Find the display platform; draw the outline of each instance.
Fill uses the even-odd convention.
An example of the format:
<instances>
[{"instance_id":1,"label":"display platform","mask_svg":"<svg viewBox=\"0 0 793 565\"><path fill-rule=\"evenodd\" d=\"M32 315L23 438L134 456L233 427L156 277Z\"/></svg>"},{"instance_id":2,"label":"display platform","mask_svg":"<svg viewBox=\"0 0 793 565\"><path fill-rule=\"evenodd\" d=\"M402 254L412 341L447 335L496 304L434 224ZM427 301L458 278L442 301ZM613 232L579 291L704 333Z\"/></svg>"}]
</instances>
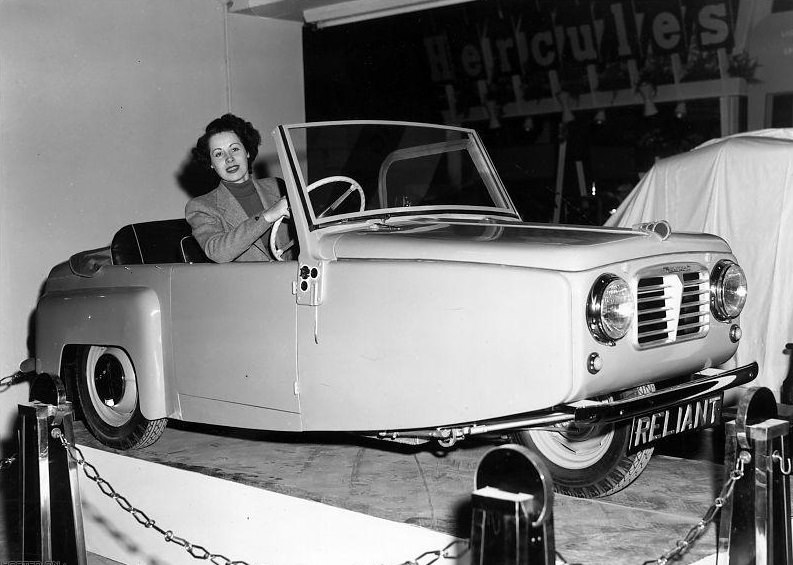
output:
<instances>
[{"instance_id":1,"label":"display platform","mask_svg":"<svg viewBox=\"0 0 793 565\"><path fill-rule=\"evenodd\" d=\"M436 550L441 541L469 537L470 517L468 504L478 461L494 443L466 441L449 451L415 448L359 438L345 434L293 435L191 425L174 421L156 444L138 451L114 452L136 459L277 494L315 502L399 524L417 525L445 537L432 538L423 551ZM690 438L686 445L660 449L640 478L628 488L610 497L592 500L555 496L554 514L557 550L567 561L588 564L633 564L656 558L674 546L702 516L722 486L722 466L718 464L721 438L712 429ZM145 477L141 470L124 469L124 462L113 464L114 477L97 465L102 475L121 493L142 482L148 485L160 500L176 494L196 499L217 498L211 491L220 483L208 483L194 493L184 482L173 491ZM215 521L215 528L232 527L246 511L243 520L266 524L273 516L267 505L246 510L233 506L212 512L204 519ZM712 525L683 561L690 564L716 552L716 531ZM140 526L110 501L109 514L101 517L108 527L128 529ZM300 534L304 548L332 523L307 519ZM400 563L416 556L403 554L396 559L361 549L366 558L354 562L378 564ZM83 427L77 422L75 433L77 443L106 451ZM268 528L259 528L259 536L268 537ZM186 529L177 523L167 526L177 531ZM275 538L287 544L281 533L271 532Z\"/></svg>"},{"instance_id":2,"label":"display platform","mask_svg":"<svg viewBox=\"0 0 793 565\"><path fill-rule=\"evenodd\" d=\"M218 543L229 543L232 547L206 547L234 559L253 559L270 563L317 563L315 549L320 548L324 563L332 563L333 551L347 546L350 550L341 562L379 565L397 564L443 546L455 537L466 538L470 535L469 501L478 462L493 442L467 441L448 451L409 447L341 434L290 435L173 423L157 443L141 450L120 453L102 448L78 422L75 441L91 448L86 453L103 460L95 464L104 478L160 524L195 543L208 546L209 542L190 530L211 524L211 529L228 532ZM692 437L685 446L660 449L641 477L628 488L607 498L587 500L555 496L554 520L557 551L569 562L588 564L631 564L657 558L670 549L700 520L722 485L722 466L716 463L721 440L713 430ZM151 535L92 485L81 488L97 491L83 499L94 506L86 514L89 550L106 555L91 537L101 533L118 546L140 546L140 541L123 541L125 531ZM691 564L716 552L716 531L712 525L681 562ZM253 531L267 553L248 557L230 555ZM147 504L170 508L168 525L148 510ZM180 473L168 478L154 471L160 465ZM147 500L139 502L126 492L139 492ZM300 499L293 507L289 499Z\"/></svg>"},{"instance_id":3,"label":"display platform","mask_svg":"<svg viewBox=\"0 0 793 565\"><path fill-rule=\"evenodd\" d=\"M106 480L138 510L142 523L151 518L162 530L171 531L175 542L168 543L162 534L139 524L133 516L122 511L114 500L87 481L81 481L81 490L86 548L90 552L124 564L187 565L210 555L220 555L235 563L279 565L313 565L319 563L334 565L368 565L378 563L402 563L421 554L429 547L435 549L444 548L455 540L450 536L427 529L396 523L355 512L169 466L149 462L83 446L81 450L85 458L100 471L101 477ZM451 560L450 565L468 562ZM227 562L219 557L215 563ZM186 550L192 546L192 554Z\"/></svg>"}]
</instances>

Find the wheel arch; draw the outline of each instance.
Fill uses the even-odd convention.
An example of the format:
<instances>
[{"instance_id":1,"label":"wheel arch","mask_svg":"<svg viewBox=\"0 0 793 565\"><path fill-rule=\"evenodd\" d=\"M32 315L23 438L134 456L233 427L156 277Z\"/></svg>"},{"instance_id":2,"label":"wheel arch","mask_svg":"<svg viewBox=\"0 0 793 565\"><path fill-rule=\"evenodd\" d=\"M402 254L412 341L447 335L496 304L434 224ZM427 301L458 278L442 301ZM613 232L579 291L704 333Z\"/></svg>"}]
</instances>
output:
<instances>
[{"instance_id":1,"label":"wheel arch","mask_svg":"<svg viewBox=\"0 0 793 565\"><path fill-rule=\"evenodd\" d=\"M61 375L67 383L67 398L76 399L75 379L79 375L82 352L92 345L117 347L124 350L131 359L138 381L140 409L146 418L152 420L171 416L178 412L178 404L172 384L166 376L164 357L162 314L158 297L152 289L144 288L82 290L78 293L54 293L43 296L37 307L36 372Z\"/></svg>"},{"instance_id":2,"label":"wheel arch","mask_svg":"<svg viewBox=\"0 0 793 565\"><path fill-rule=\"evenodd\" d=\"M62 353L61 360L59 364L60 369L58 373L63 381L66 389L66 394L67 400L71 401L78 412L80 408L79 405L76 379L78 374L80 362L82 358L83 352L90 346L79 344L69 344L64 346Z\"/></svg>"}]
</instances>

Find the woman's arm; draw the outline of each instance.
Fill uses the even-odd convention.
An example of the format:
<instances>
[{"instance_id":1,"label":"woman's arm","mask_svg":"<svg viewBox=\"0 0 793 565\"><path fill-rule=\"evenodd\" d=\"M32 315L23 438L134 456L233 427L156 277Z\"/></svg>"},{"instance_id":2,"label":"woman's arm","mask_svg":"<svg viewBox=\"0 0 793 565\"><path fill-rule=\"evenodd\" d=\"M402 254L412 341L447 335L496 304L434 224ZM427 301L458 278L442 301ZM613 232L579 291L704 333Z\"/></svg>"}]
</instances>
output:
<instances>
[{"instance_id":1,"label":"woman's arm","mask_svg":"<svg viewBox=\"0 0 793 565\"><path fill-rule=\"evenodd\" d=\"M213 261L220 263L233 261L250 248L273 224L266 212L245 220L238 226L230 230L225 229L221 218L216 210L193 200L187 203L185 214L187 221L191 226L193 235L208 257Z\"/></svg>"}]
</instances>

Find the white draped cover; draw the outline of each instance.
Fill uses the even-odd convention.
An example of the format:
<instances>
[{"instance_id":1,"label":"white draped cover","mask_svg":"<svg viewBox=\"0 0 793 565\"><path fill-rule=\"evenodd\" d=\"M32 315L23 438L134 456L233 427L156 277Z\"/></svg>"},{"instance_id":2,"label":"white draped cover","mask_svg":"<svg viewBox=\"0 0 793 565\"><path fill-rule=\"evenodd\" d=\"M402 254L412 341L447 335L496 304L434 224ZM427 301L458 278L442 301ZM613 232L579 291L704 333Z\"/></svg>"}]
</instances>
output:
<instances>
[{"instance_id":1,"label":"white draped cover","mask_svg":"<svg viewBox=\"0 0 793 565\"><path fill-rule=\"evenodd\" d=\"M741 365L757 360L760 365L760 374L753 384L768 387L777 395L791 368L791 355L785 353L785 345L793 340L793 128L749 132L707 142L687 153L659 161L638 184L605 225L628 227L640 222L664 219L669 221L674 231L708 232L721 236L729 243L738 261L748 275L749 296L740 322L745 335L731 364Z\"/></svg>"}]
</instances>

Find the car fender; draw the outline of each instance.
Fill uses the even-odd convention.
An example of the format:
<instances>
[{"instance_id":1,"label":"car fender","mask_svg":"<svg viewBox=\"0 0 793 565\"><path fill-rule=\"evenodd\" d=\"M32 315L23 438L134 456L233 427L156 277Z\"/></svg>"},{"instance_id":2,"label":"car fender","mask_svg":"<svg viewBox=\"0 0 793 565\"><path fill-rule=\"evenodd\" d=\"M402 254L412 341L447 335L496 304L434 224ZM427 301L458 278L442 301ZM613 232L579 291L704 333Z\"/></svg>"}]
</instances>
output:
<instances>
[{"instance_id":1,"label":"car fender","mask_svg":"<svg viewBox=\"0 0 793 565\"><path fill-rule=\"evenodd\" d=\"M166 384L163 358L162 315L159 298L154 290L144 287L126 287L122 288L95 288L72 291L46 293L38 303L36 317L36 369L38 373L60 374L63 351L67 345L99 345L120 347L128 353L135 368L141 413L148 419L157 419L169 416L177 410L175 395Z\"/></svg>"}]
</instances>

